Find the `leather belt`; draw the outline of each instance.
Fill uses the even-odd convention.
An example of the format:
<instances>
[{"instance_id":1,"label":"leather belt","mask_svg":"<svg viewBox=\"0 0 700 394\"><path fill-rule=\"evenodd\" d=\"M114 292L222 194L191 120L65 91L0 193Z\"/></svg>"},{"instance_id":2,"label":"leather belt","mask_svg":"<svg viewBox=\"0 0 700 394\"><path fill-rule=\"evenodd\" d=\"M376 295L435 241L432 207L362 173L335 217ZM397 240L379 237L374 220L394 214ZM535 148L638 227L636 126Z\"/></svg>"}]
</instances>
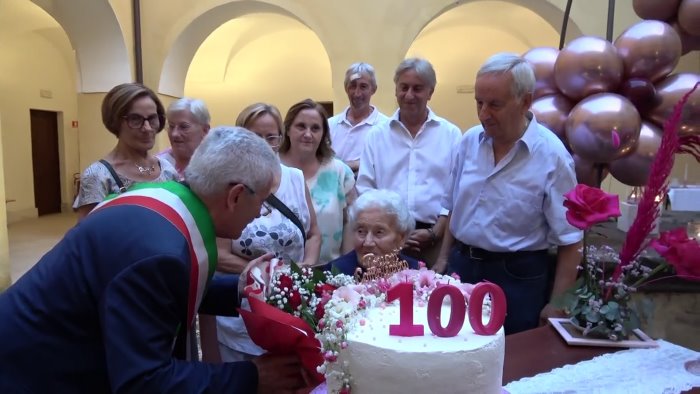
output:
<instances>
[{"instance_id":1,"label":"leather belt","mask_svg":"<svg viewBox=\"0 0 700 394\"><path fill-rule=\"evenodd\" d=\"M490 260L511 259L513 258L536 254L547 254L548 250L546 249L530 251L500 252L494 252L473 246L465 244L461 241L455 240L455 247L463 254L469 256L473 260Z\"/></svg>"}]
</instances>

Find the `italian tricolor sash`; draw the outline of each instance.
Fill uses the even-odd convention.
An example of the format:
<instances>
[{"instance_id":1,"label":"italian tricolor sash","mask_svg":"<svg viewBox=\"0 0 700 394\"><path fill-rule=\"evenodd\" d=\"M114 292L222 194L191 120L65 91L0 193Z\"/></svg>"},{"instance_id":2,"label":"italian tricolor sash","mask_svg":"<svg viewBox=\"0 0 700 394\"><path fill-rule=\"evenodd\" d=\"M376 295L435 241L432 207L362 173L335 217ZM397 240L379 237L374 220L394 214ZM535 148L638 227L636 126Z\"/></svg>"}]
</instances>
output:
<instances>
[{"instance_id":1,"label":"italian tricolor sash","mask_svg":"<svg viewBox=\"0 0 700 394\"><path fill-rule=\"evenodd\" d=\"M190 275L188 297L187 320L188 325L187 342L187 359L195 359L196 355L191 354L194 346L191 342L194 337L191 331L194 326L195 317L208 283L215 270L217 259L217 252L214 227L211 217L201 200L186 186L174 181L156 183L138 183L131 186L128 191L122 194L108 196L108 199L98 205L95 210L121 205L135 205L150 209L165 218L177 228L188 242L190 254Z\"/></svg>"}]
</instances>

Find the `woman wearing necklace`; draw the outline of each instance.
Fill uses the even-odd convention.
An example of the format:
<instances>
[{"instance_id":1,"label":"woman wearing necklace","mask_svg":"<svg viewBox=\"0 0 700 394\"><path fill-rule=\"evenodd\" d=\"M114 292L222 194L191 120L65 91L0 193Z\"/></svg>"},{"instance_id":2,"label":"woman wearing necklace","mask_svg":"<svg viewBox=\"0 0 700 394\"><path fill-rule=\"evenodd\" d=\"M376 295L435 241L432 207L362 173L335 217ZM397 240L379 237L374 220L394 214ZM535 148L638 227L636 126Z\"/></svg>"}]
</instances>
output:
<instances>
[{"instance_id":1,"label":"woman wearing necklace","mask_svg":"<svg viewBox=\"0 0 700 394\"><path fill-rule=\"evenodd\" d=\"M102 120L108 131L117 136L117 145L103 159L93 163L81 174L80 189L73 206L81 220L98 204L103 201L108 194L122 192L135 182L156 182L177 179L177 173L172 164L148 154L155 144L155 135L165 127L165 109L154 92L141 84L127 83L116 86L108 92L102 103Z\"/></svg>"}]
</instances>

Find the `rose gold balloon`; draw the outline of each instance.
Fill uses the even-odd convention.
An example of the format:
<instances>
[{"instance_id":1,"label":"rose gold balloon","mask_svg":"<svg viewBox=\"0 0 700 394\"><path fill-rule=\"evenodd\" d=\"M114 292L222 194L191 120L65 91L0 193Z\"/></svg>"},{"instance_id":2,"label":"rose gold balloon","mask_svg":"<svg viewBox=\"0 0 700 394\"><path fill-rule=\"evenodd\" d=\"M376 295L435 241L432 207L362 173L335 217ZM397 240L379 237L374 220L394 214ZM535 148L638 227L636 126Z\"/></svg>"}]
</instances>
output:
<instances>
[{"instance_id":1,"label":"rose gold balloon","mask_svg":"<svg viewBox=\"0 0 700 394\"><path fill-rule=\"evenodd\" d=\"M652 20L645 20L628 27L615 41L614 44L624 64L626 78L645 78L656 82L668 75L677 65L681 55L681 40L678 34L670 25L663 22Z\"/></svg>"},{"instance_id":2,"label":"rose gold balloon","mask_svg":"<svg viewBox=\"0 0 700 394\"><path fill-rule=\"evenodd\" d=\"M696 36L691 35L683 30L679 25L677 21L672 21L671 25L678 34L681 40L682 48L682 56L693 50L700 50L700 35Z\"/></svg>"},{"instance_id":3,"label":"rose gold balloon","mask_svg":"<svg viewBox=\"0 0 700 394\"><path fill-rule=\"evenodd\" d=\"M550 47L538 47L527 51L522 57L531 64L536 78L535 88L533 94L535 99L546 95L558 93L554 76L554 65L560 50Z\"/></svg>"},{"instance_id":4,"label":"rose gold balloon","mask_svg":"<svg viewBox=\"0 0 700 394\"><path fill-rule=\"evenodd\" d=\"M613 93L600 93L586 98L577 104L571 111L565 127L567 140L573 152L585 160L596 163L607 163L628 154L636 143L639 136L641 124L640 116L632 103L624 97ZM617 138L613 135L615 131Z\"/></svg>"},{"instance_id":5,"label":"rose gold balloon","mask_svg":"<svg viewBox=\"0 0 700 394\"><path fill-rule=\"evenodd\" d=\"M581 158L575 154L572 156L574 160L576 176L577 176L577 182L583 184L593 187L600 187L601 181L609 174L608 169L606 164L596 164Z\"/></svg>"},{"instance_id":6,"label":"rose gold balloon","mask_svg":"<svg viewBox=\"0 0 700 394\"><path fill-rule=\"evenodd\" d=\"M647 117L658 126L663 127L664 122L671 116L674 106L682 97L686 93L700 80L700 74L688 73L680 73L668 76L667 78L656 84L657 94L661 101L659 105L655 106L648 114ZM696 90L689 98L684 107L682 114L679 131L680 134L688 135L693 134L700 134L700 90Z\"/></svg>"},{"instance_id":7,"label":"rose gold balloon","mask_svg":"<svg viewBox=\"0 0 700 394\"><path fill-rule=\"evenodd\" d=\"M554 75L557 86L566 96L576 101L592 94L616 90L621 82L624 68L622 60L614 46L603 38L588 36L584 36L573 40L560 52L555 63Z\"/></svg>"},{"instance_id":8,"label":"rose gold balloon","mask_svg":"<svg viewBox=\"0 0 700 394\"><path fill-rule=\"evenodd\" d=\"M632 102L635 106L640 114L643 116L652 108L660 103L660 100L657 96L655 87L649 80L640 78L632 78L623 82L619 92Z\"/></svg>"},{"instance_id":9,"label":"rose gold balloon","mask_svg":"<svg viewBox=\"0 0 700 394\"><path fill-rule=\"evenodd\" d=\"M700 0L682 0L680 5L678 8L678 14L677 19L679 24L684 31L694 36L700 36Z\"/></svg>"},{"instance_id":10,"label":"rose gold balloon","mask_svg":"<svg viewBox=\"0 0 700 394\"><path fill-rule=\"evenodd\" d=\"M659 20L663 21L668 20L674 17L677 11L680 0L633 0L633 8L636 14L642 19Z\"/></svg>"},{"instance_id":11,"label":"rose gold balloon","mask_svg":"<svg viewBox=\"0 0 700 394\"><path fill-rule=\"evenodd\" d=\"M630 186L643 186L647 184L648 179L652 163L660 146L663 132L660 128L645 120L642 124L639 138L637 143L633 148L630 154L614 161L609 164L611 174L614 178L623 183Z\"/></svg>"},{"instance_id":12,"label":"rose gold balloon","mask_svg":"<svg viewBox=\"0 0 700 394\"><path fill-rule=\"evenodd\" d=\"M562 141L566 146L565 126L569 113L574 105L571 101L561 94L555 94L538 98L533 101L530 109L535 115L538 123L543 125L555 133Z\"/></svg>"}]
</instances>

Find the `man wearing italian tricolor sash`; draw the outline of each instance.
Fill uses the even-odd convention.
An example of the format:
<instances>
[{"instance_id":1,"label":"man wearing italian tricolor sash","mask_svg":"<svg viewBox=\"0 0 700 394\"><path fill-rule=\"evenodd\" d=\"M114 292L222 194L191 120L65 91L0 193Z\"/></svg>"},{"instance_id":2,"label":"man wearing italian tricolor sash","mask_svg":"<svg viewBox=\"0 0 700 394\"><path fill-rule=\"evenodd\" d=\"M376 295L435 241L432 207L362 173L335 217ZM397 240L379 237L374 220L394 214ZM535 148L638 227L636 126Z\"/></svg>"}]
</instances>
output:
<instances>
[{"instance_id":1,"label":"man wearing italian tricolor sash","mask_svg":"<svg viewBox=\"0 0 700 394\"><path fill-rule=\"evenodd\" d=\"M112 196L100 204L14 285L0 295L0 392L57 393L136 392L142 393L189 392L229 392L233 393L282 392L303 386L302 369L296 357L264 356L249 362L210 364L195 361L197 356L188 353L174 358L176 338L193 338L194 316L199 312L216 315L234 315L238 302L237 278L212 278L217 262L216 237L237 238L247 224L260 214L260 206L270 193L273 178L279 170L277 158L264 140L243 129L221 127L211 130L193 156L185 172L186 184L174 182L137 184L121 195Z\"/></svg>"}]
</instances>

